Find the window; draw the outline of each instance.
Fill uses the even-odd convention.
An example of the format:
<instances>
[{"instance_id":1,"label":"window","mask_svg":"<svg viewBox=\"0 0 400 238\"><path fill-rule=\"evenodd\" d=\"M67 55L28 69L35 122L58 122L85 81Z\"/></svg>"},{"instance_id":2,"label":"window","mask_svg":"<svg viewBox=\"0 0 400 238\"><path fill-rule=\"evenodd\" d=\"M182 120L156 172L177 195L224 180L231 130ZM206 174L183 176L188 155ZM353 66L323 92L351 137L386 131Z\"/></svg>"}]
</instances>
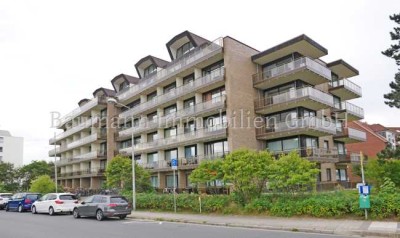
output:
<instances>
[{"instance_id":1,"label":"window","mask_svg":"<svg viewBox=\"0 0 400 238\"><path fill-rule=\"evenodd\" d=\"M180 47L178 48L176 52L176 56L175 59L182 57L184 55L194 49L194 48L191 42L190 41L184 44Z\"/></svg>"},{"instance_id":2,"label":"window","mask_svg":"<svg viewBox=\"0 0 400 238\"><path fill-rule=\"evenodd\" d=\"M165 160L167 161L171 161L173 159L177 159L178 157L178 150L176 149L172 149L170 150L166 150L165 153Z\"/></svg>"},{"instance_id":3,"label":"window","mask_svg":"<svg viewBox=\"0 0 400 238\"><path fill-rule=\"evenodd\" d=\"M158 162L158 154L156 151L155 153L151 153L147 154L147 163L149 164L153 163Z\"/></svg>"},{"instance_id":4,"label":"window","mask_svg":"<svg viewBox=\"0 0 400 238\"><path fill-rule=\"evenodd\" d=\"M166 187L169 188L173 188L174 186L174 179L173 175L166 175ZM178 177L179 176L175 175L175 187L178 187Z\"/></svg>"},{"instance_id":5,"label":"window","mask_svg":"<svg viewBox=\"0 0 400 238\"><path fill-rule=\"evenodd\" d=\"M120 84L119 85L118 89L119 87L119 91L121 91L129 86L129 83L125 81L124 81Z\"/></svg>"},{"instance_id":6,"label":"window","mask_svg":"<svg viewBox=\"0 0 400 238\"><path fill-rule=\"evenodd\" d=\"M195 121L191 121L184 124L184 133L188 133L196 131L196 128Z\"/></svg>"},{"instance_id":7,"label":"window","mask_svg":"<svg viewBox=\"0 0 400 238\"><path fill-rule=\"evenodd\" d=\"M172 83L168 85L163 88L163 93L165 94L176 88L176 82Z\"/></svg>"},{"instance_id":8,"label":"window","mask_svg":"<svg viewBox=\"0 0 400 238\"><path fill-rule=\"evenodd\" d=\"M143 77L145 77L156 71L157 68L156 67L153 63L152 65L151 65L144 69L144 72Z\"/></svg>"},{"instance_id":9,"label":"window","mask_svg":"<svg viewBox=\"0 0 400 238\"><path fill-rule=\"evenodd\" d=\"M147 101L150 101L157 97L157 91L155 91L147 95Z\"/></svg>"},{"instance_id":10,"label":"window","mask_svg":"<svg viewBox=\"0 0 400 238\"><path fill-rule=\"evenodd\" d=\"M346 169L336 169L336 180L339 181L347 181L347 173Z\"/></svg>"},{"instance_id":11,"label":"window","mask_svg":"<svg viewBox=\"0 0 400 238\"><path fill-rule=\"evenodd\" d=\"M0 137L0 143L3 143L4 141L4 137Z\"/></svg>"},{"instance_id":12,"label":"window","mask_svg":"<svg viewBox=\"0 0 400 238\"><path fill-rule=\"evenodd\" d=\"M151 185L153 188L157 188L159 187L158 176L151 176L150 181L151 181Z\"/></svg>"},{"instance_id":13,"label":"window","mask_svg":"<svg viewBox=\"0 0 400 238\"><path fill-rule=\"evenodd\" d=\"M229 152L228 142L226 141L220 141L216 142L213 142L205 143L204 147L205 149L205 155L223 155Z\"/></svg>"},{"instance_id":14,"label":"window","mask_svg":"<svg viewBox=\"0 0 400 238\"><path fill-rule=\"evenodd\" d=\"M331 181L332 180L331 175L331 169L329 168L326 169L327 181Z\"/></svg>"},{"instance_id":15,"label":"window","mask_svg":"<svg viewBox=\"0 0 400 238\"><path fill-rule=\"evenodd\" d=\"M129 139L127 140L121 141L120 146L121 149L126 148L128 148L132 146L132 142L131 139Z\"/></svg>"},{"instance_id":16,"label":"window","mask_svg":"<svg viewBox=\"0 0 400 238\"><path fill-rule=\"evenodd\" d=\"M194 157L197 155L197 147L196 145L192 145L190 146L186 146L184 150L185 152L185 158L189 158Z\"/></svg>"},{"instance_id":17,"label":"window","mask_svg":"<svg viewBox=\"0 0 400 238\"><path fill-rule=\"evenodd\" d=\"M3 152L3 147L0 147L0 152Z\"/></svg>"},{"instance_id":18,"label":"window","mask_svg":"<svg viewBox=\"0 0 400 238\"><path fill-rule=\"evenodd\" d=\"M140 99L138 99L134 101L128 104L127 103L127 107L131 108L138 107L136 106L140 105Z\"/></svg>"},{"instance_id":19,"label":"window","mask_svg":"<svg viewBox=\"0 0 400 238\"><path fill-rule=\"evenodd\" d=\"M170 127L172 128L168 128L164 130L164 138L166 138L173 137L177 135L177 128L175 127Z\"/></svg>"},{"instance_id":20,"label":"window","mask_svg":"<svg viewBox=\"0 0 400 238\"><path fill-rule=\"evenodd\" d=\"M148 121L151 122L155 122L156 121L158 117L157 112L154 112L147 115L147 117Z\"/></svg>"},{"instance_id":21,"label":"window","mask_svg":"<svg viewBox=\"0 0 400 238\"><path fill-rule=\"evenodd\" d=\"M194 74L191 74L183 78L183 85L184 85L194 82Z\"/></svg>"},{"instance_id":22,"label":"window","mask_svg":"<svg viewBox=\"0 0 400 238\"><path fill-rule=\"evenodd\" d=\"M273 152L280 152L284 151L285 152L289 152L295 150L297 150L299 147L299 138L290 138L286 139L267 142L267 149Z\"/></svg>"},{"instance_id":23,"label":"window","mask_svg":"<svg viewBox=\"0 0 400 238\"><path fill-rule=\"evenodd\" d=\"M345 155L346 153L345 144L341 142L335 142L335 147L337 148L339 156L340 155Z\"/></svg>"},{"instance_id":24,"label":"window","mask_svg":"<svg viewBox=\"0 0 400 238\"><path fill-rule=\"evenodd\" d=\"M164 116L165 116L175 113L177 110L177 108L175 104L174 105L164 108Z\"/></svg>"},{"instance_id":25,"label":"window","mask_svg":"<svg viewBox=\"0 0 400 238\"><path fill-rule=\"evenodd\" d=\"M107 117L107 109L102 109L104 110L101 110L100 114L100 118L102 119Z\"/></svg>"},{"instance_id":26,"label":"window","mask_svg":"<svg viewBox=\"0 0 400 238\"><path fill-rule=\"evenodd\" d=\"M60 200L77 200L77 197L76 196L71 194L72 195L65 194L67 195L60 195Z\"/></svg>"},{"instance_id":27,"label":"window","mask_svg":"<svg viewBox=\"0 0 400 238\"><path fill-rule=\"evenodd\" d=\"M187 108L193 107L195 104L195 97L185 100L183 104L184 104L184 108L186 109Z\"/></svg>"},{"instance_id":28,"label":"window","mask_svg":"<svg viewBox=\"0 0 400 238\"><path fill-rule=\"evenodd\" d=\"M3 156L0 156L0 162L3 162Z\"/></svg>"},{"instance_id":29,"label":"window","mask_svg":"<svg viewBox=\"0 0 400 238\"><path fill-rule=\"evenodd\" d=\"M208 131L213 131L223 129L226 127L227 120L226 117L226 113L222 113L221 115L219 114L204 118L204 127L207 128Z\"/></svg>"},{"instance_id":30,"label":"window","mask_svg":"<svg viewBox=\"0 0 400 238\"><path fill-rule=\"evenodd\" d=\"M58 197L54 194L50 194L49 196L48 194L47 200L56 200L57 198ZM30 198L28 197L32 195L28 195L27 198Z\"/></svg>"},{"instance_id":31,"label":"window","mask_svg":"<svg viewBox=\"0 0 400 238\"><path fill-rule=\"evenodd\" d=\"M107 150L107 143L105 142L103 143L101 143L100 146L100 154L106 154Z\"/></svg>"},{"instance_id":32,"label":"window","mask_svg":"<svg viewBox=\"0 0 400 238\"><path fill-rule=\"evenodd\" d=\"M222 87L215 89L203 94L203 102L211 101L213 102L217 102L221 101L222 97L222 96L226 94L224 85L223 87Z\"/></svg>"},{"instance_id":33,"label":"window","mask_svg":"<svg viewBox=\"0 0 400 238\"><path fill-rule=\"evenodd\" d=\"M124 197L117 196L115 197L110 197L110 203L115 203L119 204L124 203L128 203L127 199Z\"/></svg>"},{"instance_id":34,"label":"window","mask_svg":"<svg viewBox=\"0 0 400 238\"><path fill-rule=\"evenodd\" d=\"M156 132L152 132L154 133L148 133L147 136L147 142L152 142L158 139L158 133Z\"/></svg>"},{"instance_id":35,"label":"window","mask_svg":"<svg viewBox=\"0 0 400 238\"><path fill-rule=\"evenodd\" d=\"M141 136L136 136L138 137L134 137L134 145L140 144L141 142Z\"/></svg>"},{"instance_id":36,"label":"window","mask_svg":"<svg viewBox=\"0 0 400 238\"><path fill-rule=\"evenodd\" d=\"M106 169L107 161L108 160L100 160L100 168L101 170L105 170Z\"/></svg>"},{"instance_id":37,"label":"window","mask_svg":"<svg viewBox=\"0 0 400 238\"><path fill-rule=\"evenodd\" d=\"M93 201L91 202L96 203L102 203L102 198L104 197L100 196L94 196Z\"/></svg>"},{"instance_id":38,"label":"window","mask_svg":"<svg viewBox=\"0 0 400 238\"><path fill-rule=\"evenodd\" d=\"M203 76L210 75L212 75L218 72L219 73L220 73L220 69L224 66L224 62L222 61L221 61L204 68L203 67L202 74Z\"/></svg>"},{"instance_id":39,"label":"window","mask_svg":"<svg viewBox=\"0 0 400 238\"><path fill-rule=\"evenodd\" d=\"M329 150L329 142L325 140L324 141L324 148L325 150Z\"/></svg>"},{"instance_id":40,"label":"window","mask_svg":"<svg viewBox=\"0 0 400 238\"><path fill-rule=\"evenodd\" d=\"M343 109L341 107L341 101L339 97L335 96L333 96L334 102L334 106L339 109Z\"/></svg>"}]
</instances>

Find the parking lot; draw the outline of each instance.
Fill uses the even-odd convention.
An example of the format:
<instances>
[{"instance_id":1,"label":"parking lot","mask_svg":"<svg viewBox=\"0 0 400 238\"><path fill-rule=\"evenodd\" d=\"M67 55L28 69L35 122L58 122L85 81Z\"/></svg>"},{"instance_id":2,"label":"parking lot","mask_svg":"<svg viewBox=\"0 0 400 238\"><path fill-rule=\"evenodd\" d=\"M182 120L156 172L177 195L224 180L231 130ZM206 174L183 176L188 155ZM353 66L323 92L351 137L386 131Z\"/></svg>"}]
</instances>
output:
<instances>
[{"instance_id":1,"label":"parking lot","mask_svg":"<svg viewBox=\"0 0 400 238\"><path fill-rule=\"evenodd\" d=\"M174 223L140 220L121 220L117 218L107 219L103 221L98 221L93 218L87 218L75 219L70 215L60 215L50 216L46 214L40 214L34 215L28 212L23 213L13 212L5 212L3 209L0 213L0 237L9 238L36 238L51 237L64 238L79 237L92 238L90 237L103 238L142 237L173 238L187 237L194 238L215 237L225 238L244 237L272 237L276 238L285 237L312 237L333 237L328 235L322 235L302 233L281 232L251 229L220 227L201 225Z\"/></svg>"}]
</instances>

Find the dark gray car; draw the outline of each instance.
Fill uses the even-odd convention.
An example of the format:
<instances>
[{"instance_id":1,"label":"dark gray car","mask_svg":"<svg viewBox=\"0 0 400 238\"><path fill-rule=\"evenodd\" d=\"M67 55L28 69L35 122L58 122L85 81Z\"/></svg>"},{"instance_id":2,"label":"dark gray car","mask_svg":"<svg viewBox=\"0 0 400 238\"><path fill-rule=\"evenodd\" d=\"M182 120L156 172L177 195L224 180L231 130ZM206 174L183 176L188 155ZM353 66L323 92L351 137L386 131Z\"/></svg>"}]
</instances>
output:
<instances>
[{"instance_id":1,"label":"dark gray car","mask_svg":"<svg viewBox=\"0 0 400 238\"><path fill-rule=\"evenodd\" d=\"M118 195L95 195L85 199L85 200L76 206L73 210L73 214L74 218L80 218L81 216L90 217L96 217L96 219L100 221L105 218L112 217L118 217L121 219L126 219L127 215L131 214L131 208L126 198Z\"/></svg>"}]
</instances>

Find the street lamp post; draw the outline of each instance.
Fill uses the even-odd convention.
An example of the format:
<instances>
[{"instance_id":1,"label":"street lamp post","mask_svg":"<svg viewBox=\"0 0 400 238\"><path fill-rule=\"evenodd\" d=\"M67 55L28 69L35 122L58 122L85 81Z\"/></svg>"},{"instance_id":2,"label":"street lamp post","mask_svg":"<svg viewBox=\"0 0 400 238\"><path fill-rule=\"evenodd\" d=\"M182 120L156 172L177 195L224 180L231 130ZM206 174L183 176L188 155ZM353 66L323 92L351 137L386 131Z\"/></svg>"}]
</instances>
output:
<instances>
[{"instance_id":1,"label":"street lamp post","mask_svg":"<svg viewBox=\"0 0 400 238\"><path fill-rule=\"evenodd\" d=\"M55 180L55 185L56 193L58 193L58 183L57 178L58 180L57 176L58 178L57 173L57 162L56 157L57 155L56 150L57 146L56 141L56 132L54 132L54 164Z\"/></svg>"},{"instance_id":2,"label":"street lamp post","mask_svg":"<svg viewBox=\"0 0 400 238\"><path fill-rule=\"evenodd\" d=\"M136 209L136 188L135 169L135 162L134 143L134 134L132 131L131 138L132 142L131 143L132 151L131 149L132 163L132 208L134 212ZM118 102L115 98L109 98L108 97L107 102L111 104L119 105L128 109L130 109L130 108L123 104Z\"/></svg>"}]
</instances>

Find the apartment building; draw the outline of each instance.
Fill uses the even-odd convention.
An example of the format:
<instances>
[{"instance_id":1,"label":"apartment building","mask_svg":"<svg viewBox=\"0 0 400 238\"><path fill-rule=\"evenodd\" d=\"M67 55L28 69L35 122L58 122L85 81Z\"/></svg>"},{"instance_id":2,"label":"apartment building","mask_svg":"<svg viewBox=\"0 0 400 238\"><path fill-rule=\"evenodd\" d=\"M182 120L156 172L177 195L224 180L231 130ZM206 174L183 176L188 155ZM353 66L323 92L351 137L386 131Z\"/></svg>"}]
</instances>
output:
<instances>
[{"instance_id":1,"label":"apartment building","mask_svg":"<svg viewBox=\"0 0 400 238\"><path fill-rule=\"evenodd\" d=\"M18 137L12 136L10 132L4 130L0 130L0 163L3 162L11 163L16 167L21 167L23 164L23 139L22 137Z\"/></svg>"},{"instance_id":2,"label":"apartment building","mask_svg":"<svg viewBox=\"0 0 400 238\"><path fill-rule=\"evenodd\" d=\"M80 174L74 175L75 171L89 169L104 169L107 161L117 154L131 155L133 150L136 161L150 171L152 186L161 189L170 188L175 185L180 189L191 189L192 185L188 178L192 170L203 161L222 157L231 151L244 147L259 150L269 149L277 155L295 150L303 157L316 162L321 172L319 176L320 183L334 183L348 180L348 168L351 161L344 144L365 141L365 132L347 126L346 122L362 119L364 115L363 109L347 101L361 96L361 88L347 78L358 76L358 70L342 60L327 63L319 59L329 52L305 34L261 52L229 36L210 41L185 30L165 44L171 59L167 61L150 55L139 60L135 65L138 77L120 74L111 81L114 90L100 90L95 96L96 105L88 107L83 104L69 116L70 120L62 119L59 128L63 128L67 134L55 141L62 144L55 155L61 155L61 174L68 175L59 179L63 185L86 187L90 183L90 187L95 187L102 182L92 182L103 179L89 174L88 179ZM74 120L85 113L90 121L102 114L109 119L104 122L106 138L95 136L91 142L75 143L89 136L98 134L98 129L90 127L91 122L85 123L84 129L73 129L81 125ZM82 155L101 149L103 144L108 156L80 159ZM171 159L178 159L178 168L175 180L171 166ZM99 99L105 97L115 98L119 104L105 104Z\"/></svg>"}]
</instances>

